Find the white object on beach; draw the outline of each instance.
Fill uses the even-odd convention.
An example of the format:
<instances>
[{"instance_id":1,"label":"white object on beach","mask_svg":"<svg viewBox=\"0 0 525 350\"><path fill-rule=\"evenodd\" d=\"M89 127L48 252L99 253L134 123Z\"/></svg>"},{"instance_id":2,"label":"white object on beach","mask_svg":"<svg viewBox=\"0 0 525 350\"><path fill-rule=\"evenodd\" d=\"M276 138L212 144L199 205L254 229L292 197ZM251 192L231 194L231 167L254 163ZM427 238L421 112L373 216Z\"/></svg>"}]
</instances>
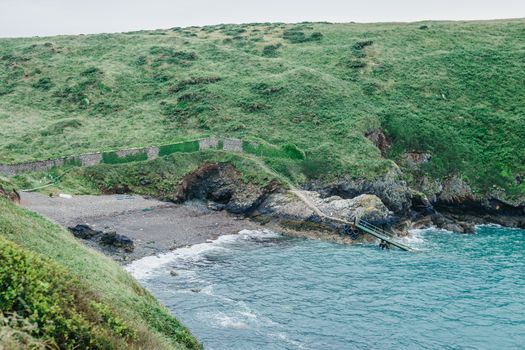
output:
<instances>
[{"instance_id":1,"label":"white object on beach","mask_svg":"<svg viewBox=\"0 0 525 350\"><path fill-rule=\"evenodd\" d=\"M59 195L60 198L69 199L71 199L73 196L69 194L65 194L61 193Z\"/></svg>"}]
</instances>

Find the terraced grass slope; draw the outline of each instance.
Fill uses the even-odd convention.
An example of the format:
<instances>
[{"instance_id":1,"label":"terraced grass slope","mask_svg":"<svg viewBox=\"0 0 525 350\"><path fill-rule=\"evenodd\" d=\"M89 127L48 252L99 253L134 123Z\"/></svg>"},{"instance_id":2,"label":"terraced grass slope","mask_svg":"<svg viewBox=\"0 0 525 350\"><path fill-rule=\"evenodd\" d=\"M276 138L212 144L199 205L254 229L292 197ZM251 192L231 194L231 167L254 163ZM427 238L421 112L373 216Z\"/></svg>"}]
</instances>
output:
<instances>
[{"instance_id":1,"label":"terraced grass slope","mask_svg":"<svg viewBox=\"0 0 525 350\"><path fill-rule=\"evenodd\" d=\"M209 135L258 140L279 146L292 143L306 153L306 159L292 162L301 173L297 178L303 181L313 178L331 179L346 174L356 177L377 177L392 168L394 159L403 166L404 153L408 151L430 153L433 159L419 170L436 177L459 174L478 190L485 191L494 185L504 188L511 195L525 195L525 19L484 22L433 22L402 24L329 24L325 23L221 25L114 34L0 40L0 162L15 162L95 151L169 143ZM366 132L382 128L393 143L384 153L365 137ZM277 160L265 160L278 171L286 171L291 163Z\"/></svg>"},{"instance_id":2,"label":"terraced grass slope","mask_svg":"<svg viewBox=\"0 0 525 350\"><path fill-rule=\"evenodd\" d=\"M36 214L23 209L0 196L0 348L13 349L42 349L46 348L75 349L201 349L200 345L184 326L179 322L115 262L76 241L70 233Z\"/></svg>"}]
</instances>

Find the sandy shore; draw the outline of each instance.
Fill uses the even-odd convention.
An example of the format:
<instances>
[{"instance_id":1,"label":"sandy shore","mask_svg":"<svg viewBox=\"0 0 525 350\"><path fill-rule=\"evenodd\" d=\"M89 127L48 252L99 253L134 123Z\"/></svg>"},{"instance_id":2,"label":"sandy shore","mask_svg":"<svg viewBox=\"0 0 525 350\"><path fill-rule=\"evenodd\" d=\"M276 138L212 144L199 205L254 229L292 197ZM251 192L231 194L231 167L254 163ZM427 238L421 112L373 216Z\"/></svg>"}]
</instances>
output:
<instances>
[{"instance_id":1,"label":"sandy shore","mask_svg":"<svg viewBox=\"0 0 525 350\"><path fill-rule=\"evenodd\" d=\"M70 227L79 224L85 224L97 230L114 231L133 239L135 246L134 252L130 253L105 249L90 241L81 241L112 256L117 260L125 262L171 250L181 247L205 242L226 234L235 234L244 229L260 229L259 225L249 220L236 217L225 212L210 211L203 203L194 203L179 205L133 195L75 196L71 198L53 198L37 193L21 193L21 205L29 209L37 212L63 226Z\"/></svg>"}]
</instances>

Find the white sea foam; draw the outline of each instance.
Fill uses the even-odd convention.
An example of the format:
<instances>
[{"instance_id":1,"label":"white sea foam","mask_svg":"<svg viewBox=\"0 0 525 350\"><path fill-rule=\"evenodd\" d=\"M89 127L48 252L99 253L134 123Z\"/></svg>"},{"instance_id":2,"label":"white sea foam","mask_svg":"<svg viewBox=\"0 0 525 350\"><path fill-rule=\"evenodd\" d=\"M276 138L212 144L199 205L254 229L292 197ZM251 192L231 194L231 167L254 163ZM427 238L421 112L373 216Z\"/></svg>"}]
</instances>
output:
<instances>
[{"instance_id":1,"label":"white sea foam","mask_svg":"<svg viewBox=\"0 0 525 350\"><path fill-rule=\"evenodd\" d=\"M484 224L476 225L476 227L480 227L497 228L503 228L503 226L499 224L491 223L487 224Z\"/></svg>"},{"instance_id":2,"label":"white sea foam","mask_svg":"<svg viewBox=\"0 0 525 350\"><path fill-rule=\"evenodd\" d=\"M410 235L399 238L400 241L407 244L420 244L424 242L424 240L423 236L424 230L416 229L412 230L409 230L409 234Z\"/></svg>"},{"instance_id":3,"label":"white sea foam","mask_svg":"<svg viewBox=\"0 0 525 350\"><path fill-rule=\"evenodd\" d=\"M224 328L244 329L248 328L248 324L247 324L240 319L230 316L229 316L222 313L218 315L217 314L216 319L218 325Z\"/></svg>"},{"instance_id":4,"label":"white sea foam","mask_svg":"<svg viewBox=\"0 0 525 350\"><path fill-rule=\"evenodd\" d=\"M156 273L162 268L179 259L188 260L198 260L203 254L212 250L225 249L227 245L240 239L247 240L254 238L269 237L278 237L279 234L269 230L241 230L238 234L230 235L224 235L213 241L177 249L171 252L145 257L128 264L125 268L129 273L137 279L143 279Z\"/></svg>"},{"instance_id":5,"label":"white sea foam","mask_svg":"<svg viewBox=\"0 0 525 350\"><path fill-rule=\"evenodd\" d=\"M453 233L453 232L442 228L438 228L434 226L431 226L431 227L420 229L412 229L408 232L414 235L418 235L421 236L422 234L430 232L449 233Z\"/></svg>"}]
</instances>

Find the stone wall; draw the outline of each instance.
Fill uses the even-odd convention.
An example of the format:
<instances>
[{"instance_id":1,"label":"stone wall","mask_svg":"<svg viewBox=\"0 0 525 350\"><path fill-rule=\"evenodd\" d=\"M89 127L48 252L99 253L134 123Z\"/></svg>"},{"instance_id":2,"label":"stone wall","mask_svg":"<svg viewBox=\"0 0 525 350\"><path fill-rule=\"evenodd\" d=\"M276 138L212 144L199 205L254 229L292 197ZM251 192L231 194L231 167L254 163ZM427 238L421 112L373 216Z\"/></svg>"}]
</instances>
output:
<instances>
[{"instance_id":1,"label":"stone wall","mask_svg":"<svg viewBox=\"0 0 525 350\"><path fill-rule=\"evenodd\" d=\"M219 144L219 140L215 138L205 138L207 139L203 139L199 140L199 150L204 150L212 148L218 148Z\"/></svg>"},{"instance_id":2,"label":"stone wall","mask_svg":"<svg viewBox=\"0 0 525 350\"><path fill-rule=\"evenodd\" d=\"M81 155L77 157L72 157L73 162L76 158L80 161L80 162L82 166L90 166L100 164L102 161L102 154L100 153L94 153L92 154L87 154Z\"/></svg>"},{"instance_id":3,"label":"stone wall","mask_svg":"<svg viewBox=\"0 0 525 350\"><path fill-rule=\"evenodd\" d=\"M15 164L0 164L0 175L8 176L12 176L23 173L43 171L69 164L75 164L85 166L91 166L101 164L106 153L97 152L75 156L61 158L49 160ZM147 153L147 160L153 160L159 158L159 147L152 147L127 149L109 153L115 153L119 158L123 158L140 153ZM224 139L223 144L224 150L236 152L243 152L242 140L234 139ZM199 140L199 150L203 150L220 147L220 140L216 138L208 138Z\"/></svg>"},{"instance_id":4,"label":"stone wall","mask_svg":"<svg viewBox=\"0 0 525 350\"><path fill-rule=\"evenodd\" d=\"M158 158L159 154L159 147L151 147L147 149L147 152L148 160L154 160Z\"/></svg>"},{"instance_id":5,"label":"stone wall","mask_svg":"<svg viewBox=\"0 0 525 350\"><path fill-rule=\"evenodd\" d=\"M226 151L239 152L243 152L243 145L242 140L236 139L226 139L224 140L223 149Z\"/></svg>"}]
</instances>

